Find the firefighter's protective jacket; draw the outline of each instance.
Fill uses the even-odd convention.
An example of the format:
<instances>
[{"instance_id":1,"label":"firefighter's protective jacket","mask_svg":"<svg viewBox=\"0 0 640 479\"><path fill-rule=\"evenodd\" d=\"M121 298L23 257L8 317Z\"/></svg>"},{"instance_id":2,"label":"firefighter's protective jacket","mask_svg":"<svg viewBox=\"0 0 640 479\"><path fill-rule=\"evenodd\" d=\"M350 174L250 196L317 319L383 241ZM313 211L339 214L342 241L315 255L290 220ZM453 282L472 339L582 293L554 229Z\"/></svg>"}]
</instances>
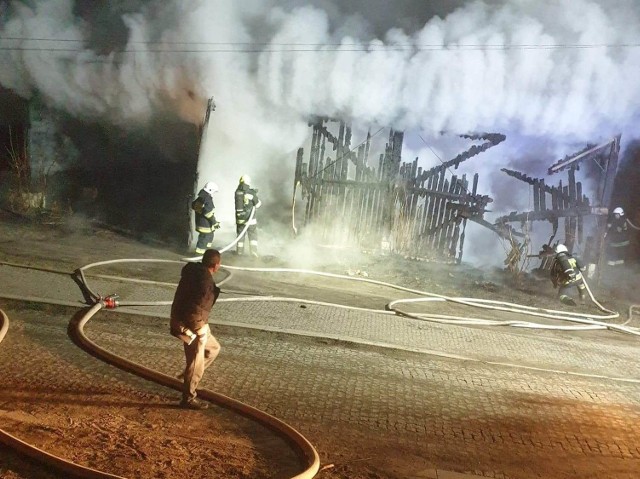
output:
<instances>
[{"instance_id":1,"label":"firefighter's protective jacket","mask_svg":"<svg viewBox=\"0 0 640 479\"><path fill-rule=\"evenodd\" d=\"M220 290L216 285L210 272L202 263L187 263L182 269L179 283L175 293L171 309L171 329L173 334L176 326L181 325L195 332L208 323L209 314L218 297Z\"/></svg>"},{"instance_id":2,"label":"firefighter's protective jacket","mask_svg":"<svg viewBox=\"0 0 640 479\"><path fill-rule=\"evenodd\" d=\"M607 225L607 235L610 246L617 247L627 246L630 244L629 235L630 232L627 225L627 221L625 217L614 217Z\"/></svg>"},{"instance_id":3,"label":"firefighter's protective jacket","mask_svg":"<svg viewBox=\"0 0 640 479\"><path fill-rule=\"evenodd\" d=\"M200 233L210 233L214 231L218 223L215 217L215 208L212 197L209 193L203 189L198 193L198 197L203 199L204 205L201 213L195 212L195 221L196 231Z\"/></svg>"},{"instance_id":4,"label":"firefighter's protective jacket","mask_svg":"<svg viewBox=\"0 0 640 479\"><path fill-rule=\"evenodd\" d=\"M582 278L581 270L585 269L580 261L568 253L562 252L557 254L556 255L550 270L551 279L555 287L560 286L565 286L580 281Z\"/></svg>"},{"instance_id":5,"label":"firefighter's protective jacket","mask_svg":"<svg viewBox=\"0 0 640 479\"><path fill-rule=\"evenodd\" d=\"M251 212L254 207L257 209L261 206L261 202L258 197L257 191L244 184L240 184L235 192L236 225L246 225L251 215ZM254 217L248 224L255 224L257 223L254 212Z\"/></svg>"}]
</instances>

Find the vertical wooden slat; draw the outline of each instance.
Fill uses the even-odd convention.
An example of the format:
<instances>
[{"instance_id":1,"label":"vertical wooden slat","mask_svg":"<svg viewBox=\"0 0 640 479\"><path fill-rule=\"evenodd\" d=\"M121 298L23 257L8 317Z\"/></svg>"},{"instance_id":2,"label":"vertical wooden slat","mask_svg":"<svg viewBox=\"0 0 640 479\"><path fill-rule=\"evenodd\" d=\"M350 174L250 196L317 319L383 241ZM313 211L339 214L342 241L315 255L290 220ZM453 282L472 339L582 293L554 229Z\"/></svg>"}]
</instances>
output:
<instances>
[{"instance_id":1,"label":"vertical wooden slat","mask_svg":"<svg viewBox=\"0 0 640 479\"><path fill-rule=\"evenodd\" d=\"M459 254L456 261L460 262L462 257L464 245L466 234L466 227L467 219L463 219L462 232L460 236L459 245ZM479 179L478 173L474 173L473 184L471 194L474 198L476 196Z\"/></svg>"}]
</instances>

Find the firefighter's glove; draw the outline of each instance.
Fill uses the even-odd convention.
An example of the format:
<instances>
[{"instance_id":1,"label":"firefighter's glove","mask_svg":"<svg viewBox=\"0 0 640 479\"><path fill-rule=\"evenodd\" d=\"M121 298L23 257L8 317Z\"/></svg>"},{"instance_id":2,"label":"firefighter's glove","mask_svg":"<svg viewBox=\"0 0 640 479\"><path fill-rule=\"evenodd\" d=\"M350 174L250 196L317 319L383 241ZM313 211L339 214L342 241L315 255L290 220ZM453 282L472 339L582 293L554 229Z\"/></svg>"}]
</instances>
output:
<instances>
[{"instance_id":1,"label":"firefighter's glove","mask_svg":"<svg viewBox=\"0 0 640 479\"><path fill-rule=\"evenodd\" d=\"M568 275L569 281L575 281L576 279L576 274L573 270L572 272L569 272Z\"/></svg>"},{"instance_id":2,"label":"firefighter's glove","mask_svg":"<svg viewBox=\"0 0 640 479\"><path fill-rule=\"evenodd\" d=\"M217 222L213 224L213 229L216 230L220 229L221 226L220 222Z\"/></svg>"}]
</instances>

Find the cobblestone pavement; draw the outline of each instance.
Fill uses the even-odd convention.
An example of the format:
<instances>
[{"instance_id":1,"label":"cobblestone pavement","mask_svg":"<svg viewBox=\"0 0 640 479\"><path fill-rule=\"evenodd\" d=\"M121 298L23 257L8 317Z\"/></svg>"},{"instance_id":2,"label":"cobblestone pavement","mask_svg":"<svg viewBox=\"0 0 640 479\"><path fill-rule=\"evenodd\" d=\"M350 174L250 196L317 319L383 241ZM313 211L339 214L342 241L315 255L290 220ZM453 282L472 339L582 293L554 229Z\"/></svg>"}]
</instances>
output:
<instances>
[{"instance_id":1,"label":"cobblestone pavement","mask_svg":"<svg viewBox=\"0 0 640 479\"><path fill-rule=\"evenodd\" d=\"M0 305L10 318L10 330L0 345L0 428L44 450L79 463L126 477L181 478L187 477L291 477L300 471L300 465L291 447L279 436L250 420L223 408L213 407L205 412L183 411L177 408L180 393L122 371L94 358L71 342L66 329L76 310L44 304L3 301ZM58 479L69 475L46 471L37 463L0 446L0 478ZM132 337L120 329L120 335L104 334L129 343L129 350L138 344L133 338L145 336L145 331L134 331ZM185 366L180 345L171 340L171 355L176 359L175 371ZM270 464L250 475L243 472L249 463L253 467L256 462ZM235 440L231 454L222 447L226 436ZM198 449L199 461L190 457L190 449ZM197 442L192 441L195 434L202 434ZM270 471L268 476L262 474L263 469Z\"/></svg>"},{"instance_id":2,"label":"cobblestone pavement","mask_svg":"<svg viewBox=\"0 0 640 479\"><path fill-rule=\"evenodd\" d=\"M435 477L434 468L462 470L493 478L637 478L640 467L640 371L637 362L638 341L609 331L566 334L445 326L386 315L294 303L221 303L216 306L216 334L224 348L212 371L206 374L202 385L252 404L294 425L316 445L325 463L365 460L384 463L387 470L404 461L415 465L415 478ZM171 375L179 370L183 354L167 333L167 307L143 308L152 316L131 316L117 313L99 313L86 328L89 337L112 351ZM83 300L74 283L65 276L4 266L0 268L0 294L30 295L76 301ZM119 292L123 298L150 301L171 299L173 288L94 279L91 286L99 292ZM388 291L366 289L367 301L386 296ZM379 448L357 449L349 446L366 442L379 444ZM577 374L561 374L543 369L569 371ZM513 367L498 366L490 361L510 363ZM453 359L445 355L465 356L469 360ZM374 348L358 342L388 346ZM238 323L258 329L237 328ZM11 288L20 283L20 292Z\"/></svg>"}]
</instances>

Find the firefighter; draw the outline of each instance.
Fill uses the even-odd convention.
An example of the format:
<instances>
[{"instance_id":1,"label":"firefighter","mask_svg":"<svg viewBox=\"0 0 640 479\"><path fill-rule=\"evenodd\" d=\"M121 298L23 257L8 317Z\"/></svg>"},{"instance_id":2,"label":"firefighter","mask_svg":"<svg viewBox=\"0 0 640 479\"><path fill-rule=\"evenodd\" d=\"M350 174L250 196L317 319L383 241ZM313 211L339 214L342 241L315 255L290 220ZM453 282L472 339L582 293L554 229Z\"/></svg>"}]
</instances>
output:
<instances>
[{"instance_id":1,"label":"firefighter","mask_svg":"<svg viewBox=\"0 0 640 479\"><path fill-rule=\"evenodd\" d=\"M619 266L624 265L625 261L626 253L630 243L629 230L623 208L617 207L613 210L613 214L607 225L607 230L605 234L607 241L607 264L610 266Z\"/></svg>"},{"instance_id":2,"label":"firefighter","mask_svg":"<svg viewBox=\"0 0 640 479\"><path fill-rule=\"evenodd\" d=\"M252 210L259 208L262 204L257 195L257 190L251 187L251 178L247 174L240 177L238 186L235 192L235 196L236 224L238 237L247 227L246 233L238 240L236 251L238 255L244 254L245 246L244 236L248 236L251 254L256 257L258 256L257 224L255 210L250 220Z\"/></svg>"},{"instance_id":3,"label":"firefighter","mask_svg":"<svg viewBox=\"0 0 640 479\"><path fill-rule=\"evenodd\" d=\"M555 249L555 255L550 272L551 278L554 288L558 288L558 298L562 303L575 306L576 304L573 298L568 294L573 287L577 288L581 302L584 302L586 295L586 288L581 271L585 269L579 259L572 256L568 251L566 246L562 244L558 244Z\"/></svg>"},{"instance_id":4,"label":"firefighter","mask_svg":"<svg viewBox=\"0 0 640 479\"><path fill-rule=\"evenodd\" d=\"M209 248L211 248L214 236L214 231L220 228L220 224L215 217L215 208L212 195L218 191L218 185L210 181L205 184L198 194L196 198L192 203L192 208L195 213L195 224L196 230L199 234L196 247L195 254L203 254Z\"/></svg>"}]
</instances>

